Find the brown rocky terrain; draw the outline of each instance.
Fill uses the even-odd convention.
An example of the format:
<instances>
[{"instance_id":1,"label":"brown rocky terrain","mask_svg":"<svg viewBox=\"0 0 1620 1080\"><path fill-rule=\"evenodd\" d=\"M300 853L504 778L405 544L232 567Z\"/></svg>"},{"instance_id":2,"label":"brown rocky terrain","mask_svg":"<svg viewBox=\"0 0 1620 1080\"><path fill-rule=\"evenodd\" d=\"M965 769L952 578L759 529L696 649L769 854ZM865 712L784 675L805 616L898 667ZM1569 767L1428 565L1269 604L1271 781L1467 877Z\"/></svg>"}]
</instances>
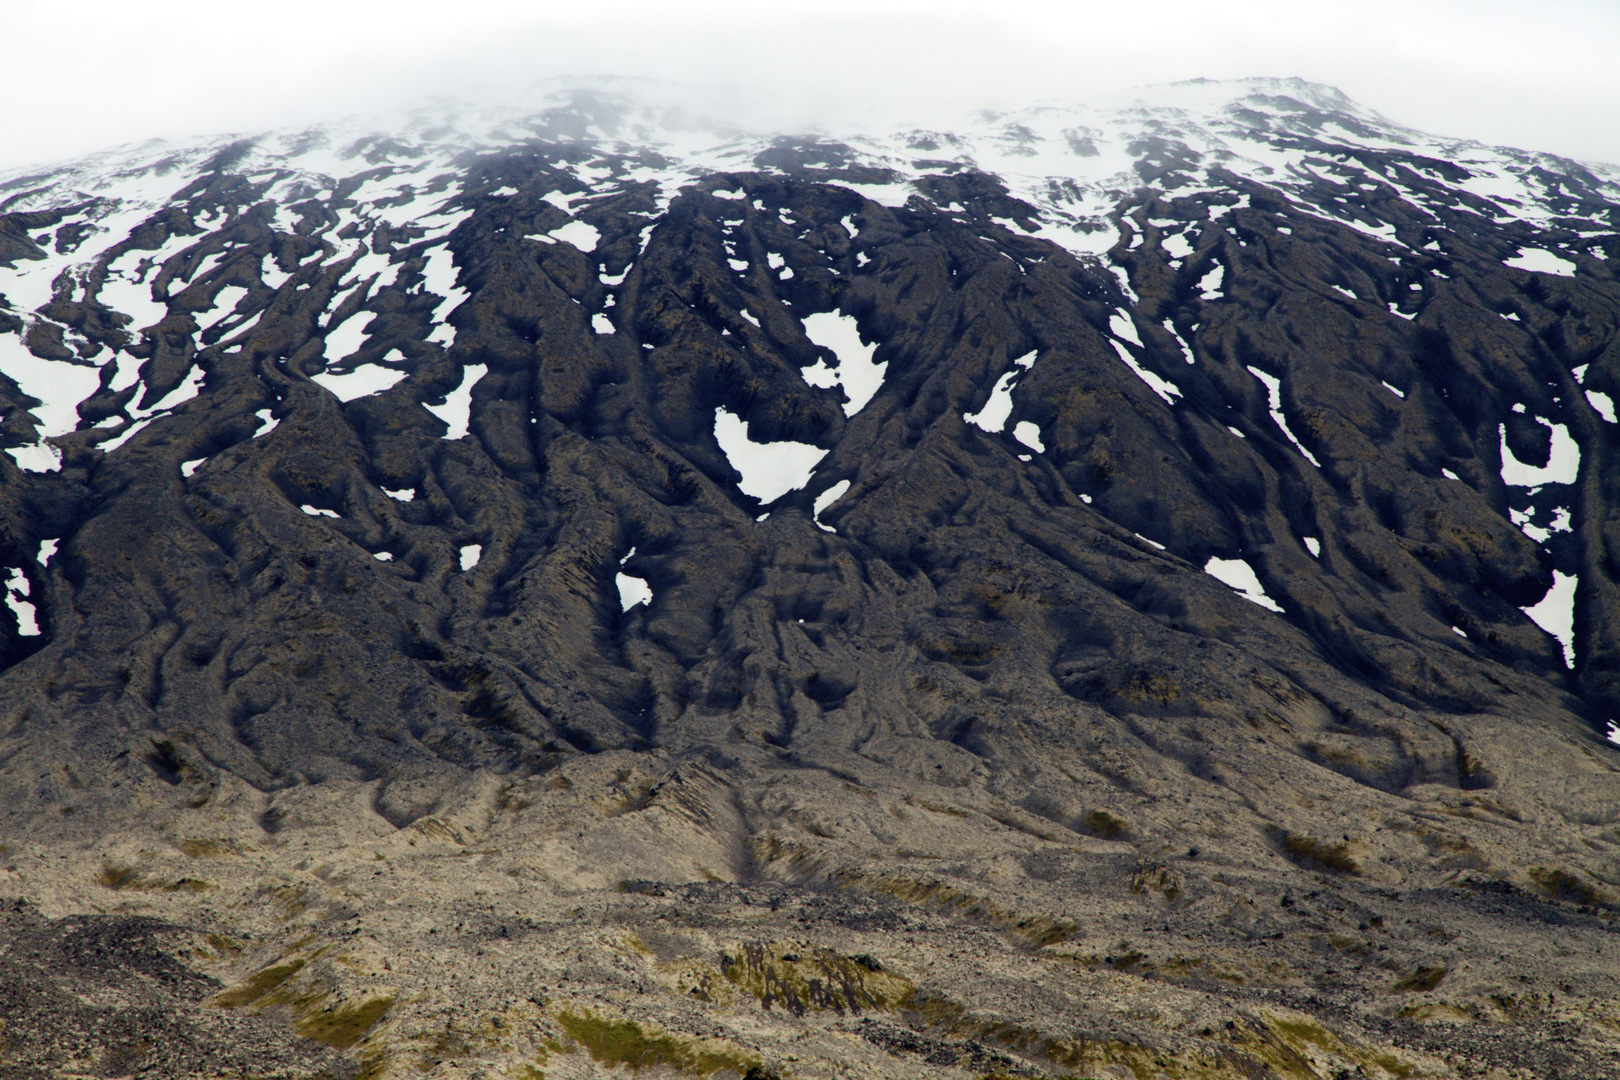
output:
<instances>
[{"instance_id":1,"label":"brown rocky terrain","mask_svg":"<svg viewBox=\"0 0 1620 1080\"><path fill-rule=\"evenodd\" d=\"M761 1077L1620 1078L1620 749L1603 736L1620 709L1620 448L1610 395L1620 394L1620 187L1577 164L1524 158L1542 204L1478 193L1467 163L1373 143L1364 114L1303 92L1235 100L1223 115L1304 163L1262 172L1192 144L1168 112L1129 144L1130 182L1110 187L1102 257L1054 241L1049 210L934 132L906 136L916 174L825 136L767 140L731 165L658 180L671 161L601 97L579 96L390 189L430 148L426 135L334 142L324 185L244 139L143 167L173 190L107 233L121 204L44 173L0 178L0 268L64 267L32 305L0 275L0 444L0 560L13 603L0 611L0 897L0 1077L594 1077L630 1074ZM782 448L722 446L732 416L754 442L824 450L807 483L762 503L752 470ZM46 401L19 375L31 357L91 373L69 431L45 432ZM109 297L130 273L156 316L143 325ZM1543 625L1565 579L1573 591L1565 643ZM855 391L860 346L880 368L868 401ZM1106 132L1068 138L1079 169ZM858 338L836 348L812 339L836 322Z\"/></svg>"}]
</instances>

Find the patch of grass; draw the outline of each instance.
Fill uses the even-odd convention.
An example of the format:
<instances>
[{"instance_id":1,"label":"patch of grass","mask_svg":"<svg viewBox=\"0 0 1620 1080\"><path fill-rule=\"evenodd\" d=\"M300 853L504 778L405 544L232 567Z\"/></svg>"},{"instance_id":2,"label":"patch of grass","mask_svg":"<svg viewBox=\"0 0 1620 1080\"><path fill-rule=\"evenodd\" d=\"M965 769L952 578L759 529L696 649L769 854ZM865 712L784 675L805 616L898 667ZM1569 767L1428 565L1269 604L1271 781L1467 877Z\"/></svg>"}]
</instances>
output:
<instances>
[{"instance_id":1,"label":"patch of grass","mask_svg":"<svg viewBox=\"0 0 1620 1080\"><path fill-rule=\"evenodd\" d=\"M1326 870L1354 875L1360 874L1360 869L1347 841L1330 842L1317 839L1301 833L1287 832L1281 835L1279 842L1284 852L1291 860L1308 869Z\"/></svg>"},{"instance_id":2,"label":"patch of grass","mask_svg":"<svg viewBox=\"0 0 1620 1080\"><path fill-rule=\"evenodd\" d=\"M231 1008L249 1004L280 987L300 971L307 962L302 959L296 959L283 964L274 965L257 972L241 985L222 992L214 997L214 1005L224 1008Z\"/></svg>"},{"instance_id":3,"label":"patch of grass","mask_svg":"<svg viewBox=\"0 0 1620 1080\"><path fill-rule=\"evenodd\" d=\"M1129 823L1102 809L1094 809L1087 812L1080 820L1081 831L1099 839L1110 840L1126 838L1132 833Z\"/></svg>"},{"instance_id":4,"label":"patch of grass","mask_svg":"<svg viewBox=\"0 0 1620 1080\"><path fill-rule=\"evenodd\" d=\"M394 995L353 1003L341 1003L298 1022L297 1027L300 1034L306 1038L321 1042L338 1049L349 1049L362 1040L373 1026L384 1016L395 1001Z\"/></svg>"},{"instance_id":5,"label":"patch of grass","mask_svg":"<svg viewBox=\"0 0 1620 1080\"><path fill-rule=\"evenodd\" d=\"M227 840L196 838L187 838L180 841L179 848L187 857L214 858L241 856L245 851L244 846L233 840Z\"/></svg>"},{"instance_id":6,"label":"patch of grass","mask_svg":"<svg viewBox=\"0 0 1620 1080\"><path fill-rule=\"evenodd\" d=\"M833 874L833 880L845 889L855 889L959 914L973 921L992 926L1036 948L1063 942L1078 934L1078 926L1070 919L1044 914L1022 915L993 901L935 880L916 879L900 875L869 875L860 869L846 868Z\"/></svg>"},{"instance_id":7,"label":"patch of grass","mask_svg":"<svg viewBox=\"0 0 1620 1080\"><path fill-rule=\"evenodd\" d=\"M1398 993L1425 992L1435 989L1448 973L1447 968L1440 966L1420 966L1396 983L1391 992Z\"/></svg>"},{"instance_id":8,"label":"patch of grass","mask_svg":"<svg viewBox=\"0 0 1620 1080\"><path fill-rule=\"evenodd\" d=\"M1416 1067L1388 1052L1349 1044L1309 1017L1268 1015L1261 1020L1246 1018L1226 1023L1224 1030L1203 1029L1197 1038L1175 1050L1108 1039L1060 1038L1021 1024L974 1015L963 1005L937 994L918 994L908 1002L904 1015L914 1025L927 1027L958 1041L1000 1046L1031 1060L1042 1060L1064 1071L1063 1080L1104 1075L1151 1080L1318 1080L1331 1076L1391 1076L1403 1080L1416 1074ZM1028 1071L1001 1069L984 1075L999 1080Z\"/></svg>"},{"instance_id":9,"label":"patch of grass","mask_svg":"<svg viewBox=\"0 0 1620 1080\"><path fill-rule=\"evenodd\" d=\"M897 1009L916 989L910 981L885 971L871 957L849 958L828 949L789 942L744 944L736 957L728 957L721 968L727 980L760 1001L767 1012L776 1005L796 1015L828 1010L838 1013Z\"/></svg>"},{"instance_id":10,"label":"patch of grass","mask_svg":"<svg viewBox=\"0 0 1620 1080\"><path fill-rule=\"evenodd\" d=\"M743 1076L763 1064L759 1057L730 1043L717 1040L701 1040L665 1033L648 1032L632 1021L610 1019L595 1013L562 1011L556 1014L557 1023L600 1064L610 1067L624 1065L634 1072L654 1068L669 1068L692 1076L707 1077L725 1068Z\"/></svg>"},{"instance_id":11,"label":"patch of grass","mask_svg":"<svg viewBox=\"0 0 1620 1080\"><path fill-rule=\"evenodd\" d=\"M735 988L725 978L721 971L710 964L692 957L682 957L669 963L656 965L665 982L676 994L709 1004L728 1005L735 998Z\"/></svg>"},{"instance_id":12,"label":"patch of grass","mask_svg":"<svg viewBox=\"0 0 1620 1080\"><path fill-rule=\"evenodd\" d=\"M108 863L104 865L102 870L97 879L98 883L107 888L115 890L138 887L140 882L139 876L136 870L131 866Z\"/></svg>"},{"instance_id":13,"label":"patch of grass","mask_svg":"<svg viewBox=\"0 0 1620 1080\"><path fill-rule=\"evenodd\" d=\"M1596 887L1571 872L1559 867L1533 867L1527 874L1549 899L1566 902L1587 905L1609 906L1609 898Z\"/></svg>"},{"instance_id":14,"label":"patch of grass","mask_svg":"<svg viewBox=\"0 0 1620 1080\"><path fill-rule=\"evenodd\" d=\"M107 863L96 879L102 886L116 891L128 889L154 891L200 893L217 887L212 884L195 878L185 877L169 882L142 877L132 866Z\"/></svg>"},{"instance_id":15,"label":"patch of grass","mask_svg":"<svg viewBox=\"0 0 1620 1080\"><path fill-rule=\"evenodd\" d=\"M795 877L804 878L818 874L824 863L824 858L813 849L804 844L783 840L774 833L769 833L756 837L751 842L753 860L760 864L785 863L785 869Z\"/></svg>"}]
</instances>

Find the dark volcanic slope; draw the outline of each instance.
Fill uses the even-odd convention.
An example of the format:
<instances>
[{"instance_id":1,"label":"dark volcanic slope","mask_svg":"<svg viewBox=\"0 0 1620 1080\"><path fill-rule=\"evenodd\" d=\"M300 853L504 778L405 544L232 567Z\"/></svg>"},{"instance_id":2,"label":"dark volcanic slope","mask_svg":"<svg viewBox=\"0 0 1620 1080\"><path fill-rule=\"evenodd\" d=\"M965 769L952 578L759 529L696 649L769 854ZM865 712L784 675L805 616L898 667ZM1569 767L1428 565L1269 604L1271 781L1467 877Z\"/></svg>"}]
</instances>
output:
<instances>
[{"instance_id":1,"label":"dark volcanic slope","mask_svg":"<svg viewBox=\"0 0 1620 1080\"><path fill-rule=\"evenodd\" d=\"M729 791L704 828L742 854L705 872L722 881L850 885L921 857L904 842L874 845L761 794L777 778L811 774L936 802L961 798L1062 848L1104 840L1135 857L1132 884L1180 901L1328 889L1352 929L1370 898L1429 888L1435 911L1505 890L1526 913L1476 938L1530 966L1558 912L1578 905L1601 939L1620 896L1620 756L1601 734L1620 707L1620 443L1608 395L1620 394L1620 208L1613 185L1577 167L1528 169L1551 195L1541 211L1471 192L1465 165L1344 135L1359 115L1264 105L1302 122L1267 139L1302 162L1270 177L1162 132L1130 144L1132 175L1109 190L1111 248L1098 260L1054 243L1043 208L962 160L925 162L900 198L867 197L907 177L839 142L779 139L731 168L660 183L671 164L594 97L533 117L529 133L461 151L443 172L386 187L429 149L405 136L336 145L324 184L249 141L167 163L184 181L36 304L0 309L0 373L38 356L91 373L52 472L41 422L26 389L0 376L0 539L14 604L0 611L0 809L8 833L80 837L86 828L171 828L225 796L254 798L254 841L272 845L312 786L353 784L389 828L443 813L477 777L566 778L581 759L631 750L655 777L703 775ZM72 255L101 203L67 200L42 176L11 178L0 191L1 267ZM825 450L808 485L762 505L716 438L736 415L755 444L794 441ZM1015 878L984 882L989 850L918 870L1085 923L1087 891L1025 859ZM801 372L856 363L806 336L813 313L848 316L884 371L869 403ZM1421 948L1387 965L1301 944L1296 971L1361 964L1344 1002L1422 966ZM1472 1037L1469 1062L1509 1066L1552 1031L1520 1015L1534 1035L1516 1048ZM1574 602L1569 652L1521 610L1539 604L1545 624ZM132 324L108 296L129 280L154 318ZM1612 1033L1582 1068L1543 1075L1616 1075ZM1248 567L1264 608L1204 570ZM1580 1000L1612 996L1614 967L1595 959ZM622 609L624 575L650 586L652 601ZM1448 1054L1464 1043L1407 1033L1402 1044ZM961 1034L922 1008L906 1030ZM919 158L950 140L914 133ZM1013 1046L1042 1069L1067 1059Z\"/></svg>"}]
</instances>

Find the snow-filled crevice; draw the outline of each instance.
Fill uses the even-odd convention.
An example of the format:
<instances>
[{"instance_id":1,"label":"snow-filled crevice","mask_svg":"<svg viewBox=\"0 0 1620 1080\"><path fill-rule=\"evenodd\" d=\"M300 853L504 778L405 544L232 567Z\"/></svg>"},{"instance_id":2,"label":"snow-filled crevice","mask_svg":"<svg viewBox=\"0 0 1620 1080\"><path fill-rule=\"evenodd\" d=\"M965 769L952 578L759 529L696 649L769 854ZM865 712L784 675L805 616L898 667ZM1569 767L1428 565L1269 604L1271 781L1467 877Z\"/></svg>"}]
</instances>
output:
<instances>
[{"instance_id":1,"label":"snow-filled crevice","mask_svg":"<svg viewBox=\"0 0 1620 1080\"><path fill-rule=\"evenodd\" d=\"M1121 313L1116 312L1110 319L1109 327L1112 335L1109 340L1119 357L1132 371L1143 382L1168 404L1174 405L1182 393L1179 387L1144 367L1125 345L1126 341L1140 348L1144 347L1133 323Z\"/></svg>"},{"instance_id":2,"label":"snow-filled crevice","mask_svg":"<svg viewBox=\"0 0 1620 1080\"><path fill-rule=\"evenodd\" d=\"M1280 380L1251 365L1247 370L1266 387L1268 394L1268 410L1273 420L1293 446L1314 466L1320 469L1321 465L1311 452L1305 448L1291 430L1282 410L1280 387Z\"/></svg>"}]
</instances>

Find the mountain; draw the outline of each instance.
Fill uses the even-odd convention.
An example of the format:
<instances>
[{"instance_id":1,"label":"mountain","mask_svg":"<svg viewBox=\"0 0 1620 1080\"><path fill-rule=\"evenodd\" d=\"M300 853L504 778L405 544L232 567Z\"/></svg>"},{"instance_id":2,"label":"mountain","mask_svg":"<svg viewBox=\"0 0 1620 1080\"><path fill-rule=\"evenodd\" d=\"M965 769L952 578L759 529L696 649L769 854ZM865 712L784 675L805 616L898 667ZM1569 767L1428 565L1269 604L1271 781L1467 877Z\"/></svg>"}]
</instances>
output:
<instances>
[{"instance_id":1,"label":"mountain","mask_svg":"<svg viewBox=\"0 0 1620 1080\"><path fill-rule=\"evenodd\" d=\"M1564 1077L1620 1077L1620 748L1604 738L1620 715L1620 170L1415 132L1299 79L1151 86L1116 100L794 135L690 108L659 83L599 83L254 136L140 145L0 180L0 892L0 1076L612 1076Z\"/></svg>"}]
</instances>

